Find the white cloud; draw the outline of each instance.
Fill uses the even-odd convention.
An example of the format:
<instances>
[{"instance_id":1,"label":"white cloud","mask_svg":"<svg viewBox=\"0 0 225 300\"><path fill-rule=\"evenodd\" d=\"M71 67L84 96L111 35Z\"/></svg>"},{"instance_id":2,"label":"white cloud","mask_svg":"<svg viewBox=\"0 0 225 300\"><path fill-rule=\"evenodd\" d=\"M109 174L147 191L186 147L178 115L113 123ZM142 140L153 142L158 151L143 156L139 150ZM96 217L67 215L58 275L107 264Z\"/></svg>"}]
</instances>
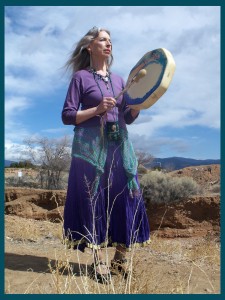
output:
<instances>
[{"instance_id":1,"label":"white cloud","mask_svg":"<svg viewBox=\"0 0 225 300\"><path fill-rule=\"evenodd\" d=\"M125 6L86 6L82 7L72 6L40 6L14 7L6 7L5 28L5 72L6 106L6 123L14 126L7 125L6 135L13 138L17 136L17 141L27 133L35 133L32 123L29 128L24 125L22 119L18 122L18 115L22 117L24 112L30 109L44 109L37 103L45 103L47 98L49 103L55 106L57 93L68 85L67 78L63 77L61 68L65 63L74 44L93 26L105 27L111 30L115 61L112 69L126 80L130 70L146 52L160 47L164 47L171 51L176 62L176 69L172 83L165 95L150 109L142 112L134 125L130 126L130 130L139 136L154 137L164 128L184 127L196 125L220 129L220 7L212 6ZM46 127L46 132L56 133L55 129L51 130Z\"/></svg>"},{"instance_id":2,"label":"white cloud","mask_svg":"<svg viewBox=\"0 0 225 300\"><path fill-rule=\"evenodd\" d=\"M184 153L190 149L190 144L189 146L188 142L181 138L177 138L159 137L156 136L152 138L148 137L150 136L135 134L137 133L130 132L130 137L134 146L134 148L151 154L152 155L156 157L161 157L162 155L164 156L166 152L176 152L178 156L179 154L181 157Z\"/></svg>"},{"instance_id":3,"label":"white cloud","mask_svg":"<svg viewBox=\"0 0 225 300\"><path fill-rule=\"evenodd\" d=\"M5 104L5 112L7 116L15 115L16 114L20 111L22 111L26 109L28 109L29 104L29 100L27 98L23 97L12 97L8 99L6 99Z\"/></svg>"},{"instance_id":4,"label":"white cloud","mask_svg":"<svg viewBox=\"0 0 225 300\"><path fill-rule=\"evenodd\" d=\"M5 103L5 151L6 159L16 159L20 156L19 152L24 146L19 144L29 135L29 131L23 123L23 119L22 115L23 111L28 110L31 105L30 100L25 97L19 97L13 96L15 97L6 98Z\"/></svg>"},{"instance_id":5,"label":"white cloud","mask_svg":"<svg viewBox=\"0 0 225 300\"><path fill-rule=\"evenodd\" d=\"M20 143L16 143L9 140L6 140L5 143L5 159L8 160L19 161L27 158L27 156L23 154L24 150L25 150L25 146L24 145Z\"/></svg>"}]
</instances>

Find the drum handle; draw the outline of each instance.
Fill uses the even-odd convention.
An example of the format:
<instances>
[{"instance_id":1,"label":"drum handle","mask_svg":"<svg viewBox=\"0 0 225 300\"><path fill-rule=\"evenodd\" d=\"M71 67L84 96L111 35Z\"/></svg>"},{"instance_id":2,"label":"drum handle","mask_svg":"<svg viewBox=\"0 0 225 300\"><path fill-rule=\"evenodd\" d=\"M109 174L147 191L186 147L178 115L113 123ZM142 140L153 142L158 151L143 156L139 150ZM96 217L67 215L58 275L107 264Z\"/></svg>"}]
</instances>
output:
<instances>
[{"instance_id":1,"label":"drum handle","mask_svg":"<svg viewBox=\"0 0 225 300\"><path fill-rule=\"evenodd\" d=\"M146 69L142 69L135 75L134 76L124 89L115 97L115 101L116 100L129 89L134 82L137 82L147 74L147 73Z\"/></svg>"},{"instance_id":2,"label":"drum handle","mask_svg":"<svg viewBox=\"0 0 225 300\"><path fill-rule=\"evenodd\" d=\"M115 101L116 100L129 89L130 85L126 87L115 97Z\"/></svg>"}]
</instances>

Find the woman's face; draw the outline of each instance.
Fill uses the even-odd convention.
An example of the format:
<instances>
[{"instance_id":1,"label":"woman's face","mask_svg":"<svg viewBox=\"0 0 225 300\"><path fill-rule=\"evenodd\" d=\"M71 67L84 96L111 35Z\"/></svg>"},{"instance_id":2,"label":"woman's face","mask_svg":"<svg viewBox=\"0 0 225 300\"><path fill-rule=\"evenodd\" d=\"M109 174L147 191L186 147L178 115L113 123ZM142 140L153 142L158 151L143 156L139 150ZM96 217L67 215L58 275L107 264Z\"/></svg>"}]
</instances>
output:
<instances>
[{"instance_id":1,"label":"woman's face","mask_svg":"<svg viewBox=\"0 0 225 300\"><path fill-rule=\"evenodd\" d=\"M87 49L89 50L92 57L92 58L96 58L100 59L104 58L106 59L111 56L112 48L111 40L109 35L108 33L104 31L100 31L100 32L97 38L96 38L92 41Z\"/></svg>"}]
</instances>

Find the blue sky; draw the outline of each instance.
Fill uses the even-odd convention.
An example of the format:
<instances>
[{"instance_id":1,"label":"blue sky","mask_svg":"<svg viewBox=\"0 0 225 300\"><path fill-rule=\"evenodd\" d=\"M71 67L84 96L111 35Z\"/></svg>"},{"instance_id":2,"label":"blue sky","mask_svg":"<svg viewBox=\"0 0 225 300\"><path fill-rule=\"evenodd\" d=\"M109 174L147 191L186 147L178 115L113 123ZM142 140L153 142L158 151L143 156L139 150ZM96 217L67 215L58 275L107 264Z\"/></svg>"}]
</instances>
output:
<instances>
[{"instance_id":1,"label":"blue sky","mask_svg":"<svg viewBox=\"0 0 225 300\"><path fill-rule=\"evenodd\" d=\"M176 70L170 87L154 106L147 110L142 110L138 119L128 129L135 148L148 152L156 157L168 157L175 156L199 159L220 159L220 7L214 6L125 6L94 6L19 6L5 7L5 159L18 160L24 147L23 142L26 137L41 136L52 138L59 138L65 135L70 136L72 141L73 127L63 125L61 119L61 112L69 83L69 76L63 72L62 67L65 63L76 42L93 26L110 29L113 46L114 63L111 70L122 76L126 80L131 69L146 52L159 48L166 48L172 53L176 63Z\"/></svg>"}]
</instances>

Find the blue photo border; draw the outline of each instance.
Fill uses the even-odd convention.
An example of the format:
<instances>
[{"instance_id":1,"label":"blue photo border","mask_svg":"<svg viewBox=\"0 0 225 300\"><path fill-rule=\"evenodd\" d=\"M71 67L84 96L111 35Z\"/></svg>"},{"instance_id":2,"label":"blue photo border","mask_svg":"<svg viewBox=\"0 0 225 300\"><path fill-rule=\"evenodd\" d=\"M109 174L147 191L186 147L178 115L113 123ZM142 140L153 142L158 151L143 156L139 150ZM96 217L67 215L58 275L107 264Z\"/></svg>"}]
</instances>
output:
<instances>
[{"instance_id":1,"label":"blue photo border","mask_svg":"<svg viewBox=\"0 0 225 300\"><path fill-rule=\"evenodd\" d=\"M156 1L155 0L149 1L145 0L133 1L118 0L108 1L97 0L93 1L81 0L72 1L66 0L62 1L57 0L53 1L47 0L10 0L6 1L1 1L1 6L0 10L1 18L1 32L2 42L0 43L1 53L4 53L4 7L7 6L104 6L111 5L118 6L116 5L125 6L169 6L221 6L221 115L224 110L225 105L223 102L224 89L222 80L224 72L223 67L224 58L222 56L224 52L224 6L225 1L221 0L213 0L215 1L207 0L185 0L177 1L173 0L169 1L160 0ZM1 128L0 134L2 145L0 148L1 170L0 190L2 198L0 211L1 215L0 219L1 221L1 234L0 253L1 257L0 272L1 279L0 282L0 299L8 299L20 297L24 299L36 299L39 297L58 298L75 297L79 296L80 299L87 298L94 300L101 299L98 297L105 297L113 299L115 298L122 297L127 299L130 297L133 299L150 297L154 297L158 299L171 297L175 298L186 297L197 298L200 296L206 299L220 299L224 293L224 286L221 284L221 294L207 295L203 294L195 295L165 294L129 295L52 295L37 295L5 294L4 291L4 199L4 126L5 122L4 115L4 61L2 58L0 61L2 71L1 74L1 101L2 103L0 111L0 116ZM225 141L221 138L221 229L221 239L222 257L223 255L223 250L224 234L223 230L224 226L224 219L223 215L224 211L224 146ZM221 283L224 282L224 264L221 256ZM221 116L221 136L222 138L223 134L225 120Z\"/></svg>"}]
</instances>

